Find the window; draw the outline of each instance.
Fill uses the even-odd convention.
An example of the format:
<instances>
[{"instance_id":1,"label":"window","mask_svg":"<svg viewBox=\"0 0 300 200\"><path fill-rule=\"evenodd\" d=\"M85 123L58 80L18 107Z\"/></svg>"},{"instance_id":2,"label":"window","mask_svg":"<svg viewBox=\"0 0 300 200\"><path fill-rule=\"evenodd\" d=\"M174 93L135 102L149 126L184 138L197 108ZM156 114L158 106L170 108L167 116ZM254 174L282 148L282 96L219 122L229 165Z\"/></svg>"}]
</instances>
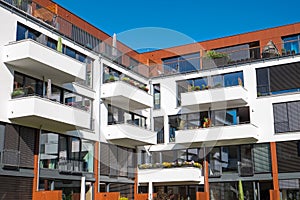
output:
<instances>
[{"instance_id":1,"label":"window","mask_svg":"<svg viewBox=\"0 0 300 200\"><path fill-rule=\"evenodd\" d=\"M58 143L59 135L54 133L47 132L43 132L41 135L40 154L40 168L57 169L58 167L58 161L59 157L58 150Z\"/></svg>"},{"instance_id":2,"label":"window","mask_svg":"<svg viewBox=\"0 0 300 200\"><path fill-rule=\"evenodd\" d=\"M189 92L188 91L188 90L193 84L192 80L186 80L182 81L178 81L177 84L177 106L180 106L181 104L181 93Z\"/></svg>"},{"instance_id":3,"label":"window","mask_svg":"<svg viewBox=\"0 0 300 200\"><path fill-rule=\"evenodd\" d=\"M121 147L115 145L104 143L100 143L100 155L101 159L100 166L100 174L106 176L118 176L130 178L134 178L134 171L136 166L135 161L136 163L136 155L134 150L129 148Z\"/></svg>"},{"instance_id":4,"label":"window","mask_svg":"<svg viewBox=\"0 0 300 200\"><path fill-rule=\"evenodd\" d=\"M291 54L298 54L299 52L299 43L300 35L293 35L295 36L291 36L283 37L283 43L284 41L283 47L289 56L290 53Z\"/></svg>"},{"instance_id":5,"label":"window","mask_svg":"<svg viewBox=\"0 0 300 200\"><path fill-rule=\"evenodd\" d=\"M224 146L226 147L221 147L221 152L222 168L222 172L225 173L233 172L237 172L238 162L240 159L240 151L239 146Z\"/></svg>"},{"instance_id":6,"label":"window","mask_svg":"<svg viewBox=\"0 0 300 200\"><path fill-rule=\"evenodd\" d=\"M163 59L164 71L169 72L167 71L174 72L186 72L198 70L200 69L200 54L199 52L191 54L185 55L184 55L176 57Z\"/></svg>"},{"instance_id":7,"label":"window","mask_svg":"<svg viewBox=\"0 0 300 200\"><path fill-rule=\"evenodd\" d=\"M154 131L158 132L157 133L157 142L158 144L163 143L164 143L164 117L154 117Z\"/></svg>"},{"instance_id":8,"label":"window","mask_svg":"<svg viewBox=\"0 0 300 200\"><path fill-rule=\"evenodd\" d=\"M230 62L235 62L246 61L250 59L256 59L260 58L260 50L259 43L258 41L256 42L252 42L247 44L243 44L234 46L217 49L215 49L216 52L220 52L225 53L229 56L230 60Z\"/></svg>"},{"instance_id":9,"label":"window","mask_svg":"<svg viewBox=\"0 0 300 200\"><path fill-rule=\"evenodd\" d=\"M170 138L175 137L175 131L180 130L192 129L203 128L207 128L213 126L218 126L235 125L247 123L250 123L250 118L249 107L239 107L241 108L236 108L221 110L217 110L197 112L193 113L177 115L169 116L170 133Z\"/></svg>"},{"instance_id":10,"label":"window","mask_svg":"<svg viewBox=\"0 0 300 200\"><path fill-rule=\"evenodd\" d=\"M298 131L300 130L300 101L296 101L294 102L289 102L279 103L273 104L274 121L274 125L275 133L280 133Z\"/></svg>"},{"instance_id":11,"label":"window","mask_svg":"<svg viewBox=\"0 0 300 200\"><path fill-rule=\"evenodd\" d=\"M153 85L154 93L154 97L153 95L154 101L154 109L160 109L161 96L160 89L160 84L155 84Z\"/></svg>"},{"instance_id":12,"label":"window","mask_svg":"<svg viewBox=\"0 0 300 200\"><path fill-rule=\"evenodd\" d=\"M288 64L280 65L276 66L267 68L261 68L256 70L257 82L257 94L258 96L262 96L274 94L279 94L284 93L295 92L300 90L300 63L292 63Z\"/></svg>"},{"instance_id":13,"label":"window","mask_svg":"<svg viewBox=\"0 0 300 200\"><path fill-rule=\"evenodd\" d=\"M146 119L146 117L139 115L138 114L123 110L123 109L113 106L109 104L108 107L108 125L117 124L130 124L145 128L147 128Z\"/></svg>"},{"instance_id":14,"label":"window","mask_svg":"<svg viewBox=\"0 0 300 200\"><path fill-rule=\"evenodd\" d=\"M198 90L203 90L211 88L229 87L238 85L243 86L244 84L243 75L243 71L238 71L240 72L236 72L225 74L216 75L209 77L204 77L198 78L179 81L177 83L177 105L180 106L181 104L181 93L183 93Z\"/></svg>"},{"instance_id":15,"label":"window","mask_svg":"<svg viewBox=\"0 0 300 200\"><path fill-rule=\"evenodd\" d=\"M31 95L43 96L43 82L34 78L15 72L14 77L14 87L13 85L14 91L12 95L13 98L24 96L33 96Z\"/></svg>"},{"instance_id":16,"label":"window","mask_svg":"<svg viewBox=\"0 0 300 200\"><path fill-rule=\"evenodd\" d=\"M278 172L281 173L299 172L300 170L300 165L298 151L298 146L299 142L297 139L296 141L292 141L278 142L276 144L277 153L278 167Z\"/></svg>"}]
</instances>

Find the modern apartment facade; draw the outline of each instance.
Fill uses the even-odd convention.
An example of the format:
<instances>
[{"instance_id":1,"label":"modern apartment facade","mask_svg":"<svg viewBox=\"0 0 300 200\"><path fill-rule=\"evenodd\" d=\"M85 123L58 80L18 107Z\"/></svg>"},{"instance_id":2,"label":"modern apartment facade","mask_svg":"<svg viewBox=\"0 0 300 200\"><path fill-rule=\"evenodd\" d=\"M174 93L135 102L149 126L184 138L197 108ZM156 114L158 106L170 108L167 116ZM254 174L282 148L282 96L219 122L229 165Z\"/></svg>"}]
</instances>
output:
<instances>
[{"instance_id":1,"label":"modern apartment facade","mask_svg":"<svg viewBox=\"0 0 300 200\"><path fill-rule=\"evenodd\" d=\"M3 32L0 39L1 82L0 141L1 162L0 173L0 199L117 199L121 198L136 199L238 199L242 195L244 199L262 200L267 199L300 199L299 189L300 169L299 161L300 149L299 123L300 101L299 91L300 85L300 67L299 47L300 23L294 24L139 54L125 45L51 1L20 1L6 0L0 2L0 18Z\"/></svg>"}]
</instances>

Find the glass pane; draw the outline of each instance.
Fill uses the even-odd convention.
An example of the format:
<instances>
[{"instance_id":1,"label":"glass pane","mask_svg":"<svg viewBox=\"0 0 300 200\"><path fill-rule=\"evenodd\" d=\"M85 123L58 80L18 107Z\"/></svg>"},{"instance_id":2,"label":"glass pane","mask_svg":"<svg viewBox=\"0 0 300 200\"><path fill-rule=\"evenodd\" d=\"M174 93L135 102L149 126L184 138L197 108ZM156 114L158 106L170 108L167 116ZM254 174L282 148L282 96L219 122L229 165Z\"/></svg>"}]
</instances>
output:
<instances>
[{"instance_id":1,"label":"glass pane","mask_svg":"<svg viewBox=\"0 0 300 200\"><path fill-rule=\"evenodd\" d=\"M204 90L202 89L206 89L207 83L207 78L198 78L200 79L195 79L194 82L194 86L199 86L200 88L200 89Z\"/></svg>"},{"instance_id":2,"label":"glass pane","mask_svg":"<svg viewBox=\"0 0 300 200\"><path fill-rule=\"evenodd\" d=\"M243 86L243 73L241 72L237 72L235 73L225 74L224 77L224 81L225 87L232 86L240 85Z\"/></svg>"},{"instance_id":3,"label":"glass pane","mask_svg":"<svg viewBox=\"0 0 300 200\"><path fill-rule=\"evenodd\" d=\"M212 79L212 87L215 88L223 87L223 76L221 75L216 75L218 76L213 76Z\"/></svg>"},{"instance_id":4,"label":"glass pane","mask_svg":"<svg viewBox=\"0 0 300 200\"><path fill-rule=\"evenodd\" d=\"M40 168L57 169L58 159L58 134L50 133L49 133L46 132L41 134L40 156Z\"/></svg>"}]
</instances>

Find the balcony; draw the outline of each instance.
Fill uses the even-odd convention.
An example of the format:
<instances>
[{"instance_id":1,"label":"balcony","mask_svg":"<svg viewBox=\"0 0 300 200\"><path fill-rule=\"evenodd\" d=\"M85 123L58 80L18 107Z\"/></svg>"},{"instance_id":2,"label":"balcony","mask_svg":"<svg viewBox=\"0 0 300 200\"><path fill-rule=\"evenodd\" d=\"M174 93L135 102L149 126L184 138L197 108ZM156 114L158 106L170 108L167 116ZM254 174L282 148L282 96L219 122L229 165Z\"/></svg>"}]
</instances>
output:
<instances>
[{"instance_id":1,"label":"balcony","mask_svg":"<svg viewBox=\"0 0 300 200\"><path fill-rule=\"evenodd\" d=\"M11 65L19 71L27 73L33 76L42 77L44 76L51 79L54 82L62 84L65 83L73 82L76 80L85 80L85 64L80 62L61 53L57 51L47 47L37 42L30 39L21 41L15 42L9 44L4 47L3 56L4 63Z\"/></svg>"},{"instance_id":2,"label":"balcony","mask_svg":"<svg viewBox=\"0 0 300 200\"><path fill-rule=\"evenodd\" d=\"M191 110L207 110L210 108L220 108L245 105L247 104L247 99L248 93L246 89L242 86L238 85L239 86L225 87L212 89L197 91L182 93L181 96L181 106Z\"/></svg>"},{"instance_id":3,"label":"balcony","mask_svg":"<svg viewBox=\"0 0 300 200\"><path fill-rule=\"evenodd\" d=\"M86 111L59 103L51 100L35 96L31 96L29 97L22 97L10 100L8 110L8 117L11 121L19 124L33 127L38 128L44 128L42 129L61 133L67 131L79 129L90 129L90 113Z\"/></svg>"},{"instance_id":4,"label":"balcony","mask_svg":"<svg viewBox=\"0 0 300 200\"><path fill-rule=\"evenodd\" d=\"M146 183L150 182L155 183L173 183L177 182L195 184L203 184L204 182L204 178L202 174L202 169L195 167L185 167L180 167L162 168L140 169L138 171L138 182L141 183Z\"/></svg>"},{"instance_id":5,"label":"balcony","mask_svg":"<svg viewBox=\"0 0 300 200\"><path fill-rule=\"evenodd\" d=\"M230 145L246 143L257 142L258 138L259 129L252 124L242 124L238 125L224 126L219 126L207 128L203 128L186 130L181 130L175 131L175 139L176 143L184 144L188 144L194 146L200 145L204 143L208 145Z\"/></svg>"},{"instance_id":6,"label":"balcony","mask_svg":"<svg viewBox=\"0 0 300 200\"><path fill-rule=\"evenodd\" d=\"M106 138L106 139L115 144L122 146L134 147L138 146L147 145L151 145L156 144L157 136L156 132L151 131L134 125L128 124L115 124L113 125L108 125L103 131Z\"/></svg>"},{"instance_id":7,"label":"balcony","mask_svg":"<svg viewBox=\"0 0 300 200\"><path fill-rule=\"evenodd\" d=\"M151 95L144 91L127 83L123 81L116 81L114 82L106 83L102 85L101 92L101 98L103 99L107 102L112 105L123 109L132 111L135 110L146 109L152 107L153 103L153 99Z\"/></svg>"}]
</instances>

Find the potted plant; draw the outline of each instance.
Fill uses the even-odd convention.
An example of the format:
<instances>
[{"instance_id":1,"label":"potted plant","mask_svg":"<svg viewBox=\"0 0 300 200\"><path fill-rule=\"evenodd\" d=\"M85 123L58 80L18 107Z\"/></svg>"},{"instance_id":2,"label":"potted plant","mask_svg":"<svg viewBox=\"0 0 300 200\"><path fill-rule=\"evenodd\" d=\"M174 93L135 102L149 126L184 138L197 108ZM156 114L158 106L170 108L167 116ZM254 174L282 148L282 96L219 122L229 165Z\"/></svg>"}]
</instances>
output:
<instances>
[{"instance_id":1,"label":"potted plant","mask_svg":"<svg viewBox=\"0 0 300 200\"><path fill-rule=\"evenodd\" d=\"M12 93L12 97L15 98L24 96L25 92L24 92L23 88L18 88L14 89L14 91Z\"/></svg>"},{"instance_id":2,"label":"potted plant","mask_svg":"<svg viewBox=\"0 0 300 200\"><path fill-rule=\"evenodd\" d=\"M200 90L200 86L193 86L192 89L192 91L199 91Z\"/></svg>"},{"instance_id":3,"label":"potted plant","mask_svg":"<svg viewBox=\"0 0 300 200\"><path fill-rule=\"evenodd\" d=\"M112 82L116 81L116 78L115 77L111 75L111 77L110 75L107 81L108 82Z\"/></svg>"},{"instance_id":4,"label":"potted plant","mask_svg":"<svg viewBox=\"0 0 300 200\"><path fill-rule=\"evenodd\" d=\"M228 60L229 60L228 54L214 51L215 50L210 50L206 52L206 56L205 57L209 59L213 60L213 62L217 67L219 66L223 66L228 64Z\"/></svg>"},{"instance_id":5,"label":"potted plant","mask_svg":"<svg viewBox=\"0 0 300 200\"><path fill-rule=\"evenodd\" d=\"M129 82L130 80L130 78L128 77L124 77L123 76L122 81Z\"/></svg>"}]
</instances>

